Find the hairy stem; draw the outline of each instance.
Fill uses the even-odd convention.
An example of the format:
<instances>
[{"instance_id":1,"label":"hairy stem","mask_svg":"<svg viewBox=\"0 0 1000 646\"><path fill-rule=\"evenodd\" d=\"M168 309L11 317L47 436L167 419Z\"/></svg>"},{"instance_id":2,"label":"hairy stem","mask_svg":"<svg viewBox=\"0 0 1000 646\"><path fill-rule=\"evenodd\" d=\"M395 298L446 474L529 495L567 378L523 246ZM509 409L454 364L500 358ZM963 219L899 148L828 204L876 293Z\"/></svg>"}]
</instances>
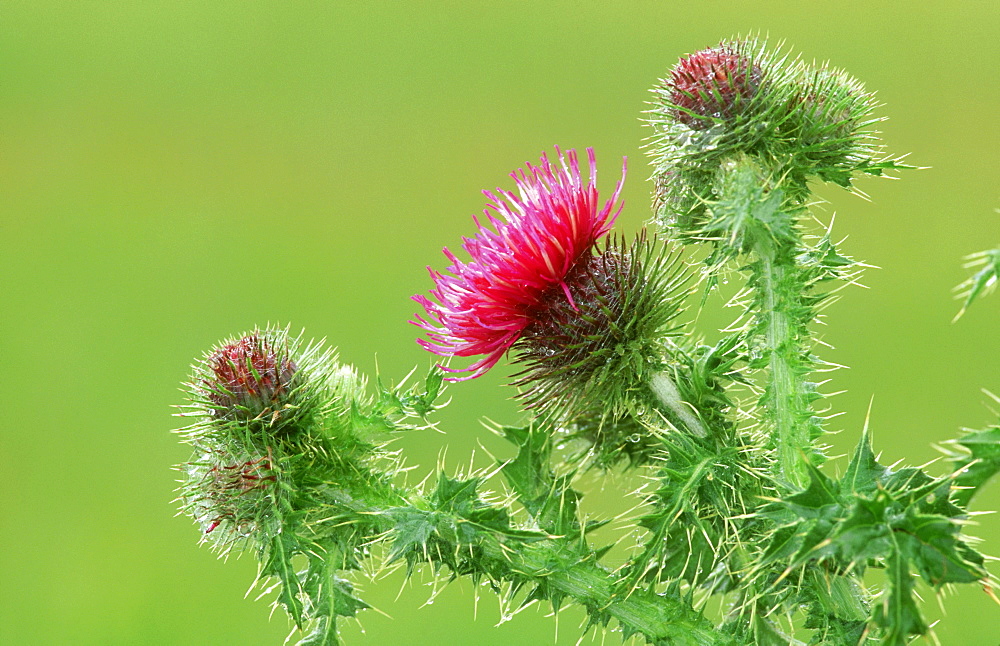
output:
<instances>
[{"instance_id":1,"label":"hairy stem","mask_svg":"<svg viewBox=\"0 0 1000 646\"><path fill-rule=\"evenodd\" d=\"M752 367L765 370L765 390L760 400L776 454L776 475L792 487L803 487L807 481L807 464L814 452L812 442L821 433L810 404L816 399L814 385L805 379L813 368L814 361L808 349L809 323L815 316L815 306L819 299L813 294L809 274L799 263L798 257L805 247L795 221L803 210L801 195L805 189L786 179L787 186L773 178L782 176L776 171L769 171L751 159L739 158L723 165L718 179L718 201L711 206L712 218L707 227L718 240L717 253L720 259L750 257L744 268L749 275L747 285L750 294L748 331Z\"/></svg>"},{"instance_id":2,"label":"hairy stem","mask_svg":"<svg viewBox=\"0 0 1000 646\"><path fill-rule=\"evenodd\" d=\"M509 584L511 591L527 590L528 598L549 601L556 609L566 598L586 608L591 625L604 626L613 618L619 622L624 635L641 634L652 644L686 646L732 645L732 639L718 630L681 595L640 589L621 595L614 574L597 563L598 555L585 542L582 527L561 536L552 536L545 532L517 529L500 509L486 503L462 482L448 479L449 491L462 492L445 500L436 494L429 497L414 497L410 504L393 508L367 510L364 515L375 520L378 530L392 545L391 558L405 559L411 567L419 563L428 563L437 569L445 565L455 575L468 575L477 580L484 577L496 584Z\"/></svg>"},{"instance_id":3,"label":"hairy stem","mask_svg":"<svg viewBox=\"0 0 1000 646\"><path fill-rule=\"evenodd\" d=\"M756 275L753 283L759 291L760 310L756 314L758 320L757 331L761 338L764 354L770 374L764 401L773 425L772 442L776 448L778 475L792 486L804 487L807 481L806 455L812 442L810 389L805 376L801 336L804 330L797 314L808 309L804 304L794 260L794 246L760 235L752 248L759 261L755 264Z\"/></svg>"}]
</instances>

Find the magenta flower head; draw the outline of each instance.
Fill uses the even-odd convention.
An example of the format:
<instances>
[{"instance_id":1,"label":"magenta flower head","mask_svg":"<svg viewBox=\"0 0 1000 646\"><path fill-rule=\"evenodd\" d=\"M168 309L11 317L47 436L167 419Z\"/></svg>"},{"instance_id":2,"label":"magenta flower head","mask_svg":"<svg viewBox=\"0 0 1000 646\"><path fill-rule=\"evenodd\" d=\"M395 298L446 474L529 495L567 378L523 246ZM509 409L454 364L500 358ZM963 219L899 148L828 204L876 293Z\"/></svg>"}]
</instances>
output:
<instances>
[{"instance_id":1,"label":"magenta flower head","mask_svg":"<svg viewBox=\"0 0 1000 646\"><path fill-rule=\"evenodd\" d=\"M472 238L464 238L462 246L472 259L464 263L445 247L444 253L451 262L447 275L428 268L436 287L429 292L436 301L419 294L412 298L425 308L428 318L417 315L413 323L428 332L428 339L418 339L418 343L438 356L483 357L464 369L445 368L448 372L468 374L448 378L453 381L475 378L487 372L521 336L525 329L548 309L546 304L554 295L574 305L565 278L582 258L590 254L598 240L608 233L622 206L617 204L626 170L610 198L600 207L596 182L596 160L592 149L587 149L590 168L588 184L583 183L575 150L564 154L556 147L559 164L554 166L544 154L538 167L527 163L527 169L512 173L519 195L500 189L483 192L491 201L484 212L487 222L475 221L480 231Z\"/></svg>"}]
</instances>

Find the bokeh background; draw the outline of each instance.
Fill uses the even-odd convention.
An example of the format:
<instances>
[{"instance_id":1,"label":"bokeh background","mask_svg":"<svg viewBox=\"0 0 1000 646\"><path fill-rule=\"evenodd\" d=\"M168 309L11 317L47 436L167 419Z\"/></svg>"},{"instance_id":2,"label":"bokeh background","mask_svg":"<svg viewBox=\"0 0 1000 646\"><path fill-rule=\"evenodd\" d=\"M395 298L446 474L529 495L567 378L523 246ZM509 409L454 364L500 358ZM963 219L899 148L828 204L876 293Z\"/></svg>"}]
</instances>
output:
<instances>
[{"instance_id":1,"label":"bokeh background","mask_svg":"<svg viewBox=\"0 0 1000 646\"><path fill-rule=\"evenodd\" d=\"M0 644L280 644L289 627L280 612L270 620L266 602L242 599L256 572L252 557L223 563L197 544L198 530L170 504L177 475L169 467L189 457L170 429L190 362L222 338L269 322L289 323L340 347L342 359L394 379L429 362L407 320L416 309L408 297L431 286L424 267L444 265L441 247L473 232L471 217L483 208L481 189L512 185L506 174L554 146L597 148L602 188L609 191L623 156L629 156L622 231L635 231L649 216L648 168L641 147L648 130L640 122L649 88L679 57L723 38L752 31L782 40L809 58L829 59L879 91L888 150L930 169L904 173L900 181L863 180L872 202L838 189L820 189L850 254L880 267L828 311L823 357L852 367L838 372L829 390L848 389L831 403L845 414L831 422L841 452L855 442L871 398L876 446L886 460L922 464L938 455L931 445L992 420L981 387L1000 392L1000 296L974 306L958 324L949 289L965 277L962 255L1000 243L1000 10L995 2L503 2L0 1ZM485 593L474 612L474 591L467 581L445 588L432 605L430 577L362 582L366 598L390 616L365 612L360 625L346 625L348 644L576 644L582 613L570 608L556 621L533 607L497 628L498 605ZM448 470L489 461L484 449L502 457L507 449L476 421L518 419L501 371L449 390L454 404L441 416L445 434L421 433L403 439L416 478L432 469L446 446ZM995 643L1000 609L973 585L942 602L946 619L935 631L943 645ZM623 510L622 491L636 484L620 476L582 484L594 493L587 509L596 516ZM1000 555L1000 519L986 515L975 532L986 539L985 551ZM997 482L975 504L981 510L1000 508ZM708 333L726 321L706 314ZM930 596L928 614L943 616Z\"/></svg>"}]
</instances>

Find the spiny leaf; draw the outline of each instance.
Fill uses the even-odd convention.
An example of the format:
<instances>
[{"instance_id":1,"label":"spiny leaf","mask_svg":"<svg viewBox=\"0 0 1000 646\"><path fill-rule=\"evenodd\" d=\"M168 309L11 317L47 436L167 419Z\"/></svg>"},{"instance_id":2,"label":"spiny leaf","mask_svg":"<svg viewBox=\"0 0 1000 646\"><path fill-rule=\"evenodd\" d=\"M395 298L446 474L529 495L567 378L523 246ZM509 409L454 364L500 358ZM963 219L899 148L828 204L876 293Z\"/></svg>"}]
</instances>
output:
<instances>
[{"instance_id":1,"label":"spiny leaf","mask_svg":"<svg viewBox=\"0 0 1000 646\"><path fill-rule=\"evenodd\" d=\"M908 559L913 562L923 578L932 585L937 586L947 583L971 583L982 579L987 575L982 566L984 558L961 541L958 536L958 527L948 519L937 515L913 514L901 527L896 539Z\"/></svg>"},{"instance_id":2,"label":"spiny leaf","mask_svg":"<svg viewBox=\"0 0 1000 646\"><path fill-rule=\"evenodd\" d=\"M528 512L543 530L559 536L579 533L578 503L580 495L570 487L571 475L557 477L552 473L549 463L551 452L551 434L550 429L535 425L524 427L501 427L501 431L506 438L518 446L518 455L502 464L501 471ZM594 527L589 524L585 531L591 531Z\"/></svg>"},{"instance_id":3,"label":"spiny leaf","mask_svg":"<svg viewBox=\"0 0 1000 646\"><path fill-rule=\"evenodd\" d=\"M908 561L897 544L888 562L888 581L887 588L880 602L874 608L872 620L883 629L882 643L888 646L904 646L908 644L912 635L922 635L926 633L927 627L920 613L913 596L914 580L909 571Z\"/></svg>"},{"instance_id":4,"label":"spiny leaf","mask_svg":"<svg viewBox=\"0 0 1000 646\"><path fill-rule=\"evenodd\" d=\"M283 605L290 616L301 629L304 625L303 604L299 595L300 591L300 582L292 564L292 558L295 553L295 538L287 534L278 534L272 538L267 549L267 560L262 564L261 575L265 577L276 577L280 582L277 601Z\"/></svg>"},{"instance_id":5,"label":"spiny leaf","mask_svg":"<svg viewBox=\"0 0 1000 646\"><path fill-rule=\"evenodd\" d=\"M809 477L808 487L804 491L791 495L786 498L788 506L795 509L800 513L808 515L815 515L824 507L837 504L839 487L831 480L822 473L813 465L807 465Z\"/></svg>"},{"instance_id":6,"label":"spiny leaf","mask_svg":"<svg viewBox=\"0 0 1000 646\"><path fill-rule=\"evenodd\" d=\"M870 436L866 427L864 433L860 439L845 473L840 480L840 494L844 496L855 494L869 494L875 490L888 474L889 470L878 463L872 450Z\"/></svg>"},{"instance_id":7,"label":"spiny leaf","mask_svg":"<svg viewBox=\"0 0 1000 646\"><path fill-rule=\"evenodd\" d=\"M1000 248L970 254L967 258L966 268L983 267L954 289L965 297L962 307L956 316L955 320L961 317L976 298L995 289L1000 275Z\"/></svg>"},{"instance_id":8,"label":"spiny leaf","mask_svg":"<svg viewBox=\"0 0 1000 646\"><path fill-rule=\"evenodd\" d=\"M954 481L956 488L952 496L959 505L966 506L981 487L1000 471L1000 426L995 426L981 431L970 433L948 444L960 447L960 450L952 453L952 463L959 472Z\"/></svg>"}]
</instances>

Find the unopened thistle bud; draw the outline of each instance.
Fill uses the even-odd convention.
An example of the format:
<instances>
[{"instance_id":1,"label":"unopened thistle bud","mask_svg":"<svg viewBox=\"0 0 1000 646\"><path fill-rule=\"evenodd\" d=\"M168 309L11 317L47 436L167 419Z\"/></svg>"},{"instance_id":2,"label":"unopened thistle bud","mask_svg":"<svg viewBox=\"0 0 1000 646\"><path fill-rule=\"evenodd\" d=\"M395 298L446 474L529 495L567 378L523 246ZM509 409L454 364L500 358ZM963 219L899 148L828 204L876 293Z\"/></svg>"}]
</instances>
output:
<instances>
[{"instance_id":1,"label":"unopened thistle bud","mask_svg":"<svg viewBox=\"0 0 1000 646\"><path fill-rule=\"evenodd\" d=\"M683 124L695 130L700 130L710 127L715 122L730 119L746 109L761 83L763 73L755 63L732 46L721 45L714 48L702 50L682 59L673 70L666 84L676 117Z\"/></svg>"},{"instance_id":2,"label":"unopened thistle bud","mask_svg":"<svg viewBox=\"0 0 1000 646\"><path fill-rule=\"evenodd\" d=\"M365 380L350 367L339 363L333 351L318 343L303 344L282 328L253 331L221 343L196 364L188 388L189 403L181 407L192 424L178 431L195 450L191 461L177 467L184 475L178 499L182 512L193 518L200 530L202 540L224 555L235 549L251 550L260 561L258 583L278 591L276 601L308 636L299 642L332 644L336 634L335 616L352 616L367 605L351 594L351 586L335 575L335 571L354 569L386 527L370 510L400 505L405 500L392 482L399 464L385 449L385 435L404 417L415 414L414 399L422 411L433 409L434 387L422 397L409 390L379 388L377 399L366 393Z\"/></svg>"},{"instance_id":3,"label":"unopened thistle bud","mask_svg":"<svg viewBox=\"0 0 1000 646\"><path fill-rule=\"evenodd\" d=\"M668 76L652 89L655 97L648 120L654 131L650 148L654 161L654 209L661 224L682 241L726 239L727 232L711 229L711 210L722 198L717 181L719 170L736 159L751 159L770 177L780 180L789 207L800 206L809 199L808 181L817 178L849 187L853 176L862 173L878 175L887 169L905 167L895 161L877 159L878 150L869 127L878 120L870 116L876 104L860 83L841 71L767 50L765 43L750 39L726 42L681 59Z\"/></svg>"},{"instance_id":4,"label":"unopened thistle bud","mask_svg":"<svg viewBox=\"0 0 1000 646\"><path fill-rule=\"evenodd\" d=\"M878 151L871 127L880 120L872 116L877 104L873 93L867 92L860 82L843 72L824 65L804 70L797 82L797 87L787 103L787 113L781 117L785 130L799 146L798 155L801 164L822 178L849 187L851 173L857 169L863 170L871 166Z\"/></svg>"},{"instance_id":5,"label":"unopened thistle bud","mask_svg":"<svg viewBox=\"0 0 1000 646\"><path fill-rule=\"evenodd\" d=\"M264 415L277 415L288 400L293 387L293 380L297 367L287 355L287 349L276 349L272 342L255 333L219 348L206 360L212 376L201 379L208 398L214 405L213 412L218 417L233 416L249 419Z\"/></svg>"},{"instance_id":6,"label":"unopened thistle bud","mask_svg":"<svg viewBox=\"0 0 1000 646\"><path fill-rule=\"evenodd\" d=\"M186 489L185 509L201 527L206 539L211 541L219 550L226 551L241 541L249 541L256 538L261 523L272 517L278 477L270 455L231 462L225 455L209 454L198 461L187 464L188 485Z\"/></svg>"}]
</instances>

